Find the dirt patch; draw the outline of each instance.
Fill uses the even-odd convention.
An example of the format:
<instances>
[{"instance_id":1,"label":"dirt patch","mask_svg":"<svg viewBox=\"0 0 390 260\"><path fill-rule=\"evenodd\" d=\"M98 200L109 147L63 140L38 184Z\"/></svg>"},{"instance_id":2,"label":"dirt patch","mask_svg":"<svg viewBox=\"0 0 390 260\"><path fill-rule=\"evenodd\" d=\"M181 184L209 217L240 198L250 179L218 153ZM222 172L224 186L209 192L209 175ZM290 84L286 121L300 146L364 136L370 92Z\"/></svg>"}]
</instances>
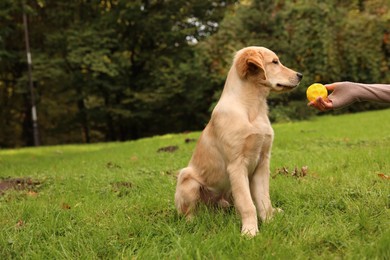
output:
<instances>
[{"instance_id":1,"label":"dirt patch","mask_svg":"<svg viewBox=\"0 0 390 260\"><path fill-rule=\"evenodd\" d=\"M0 195L4 194L5 192L6 191L12 189L20 191L26 190L27 191L36 191L36 190L41 184L41 182L30 178L25 177L23 178L12 178L0 179Z\"/></svg>"},{"instance_id":2,"label":"dirt patch","mask_svg":"<svg viewBox=\"0 0 390 260\"><path fill-rule=\"evenodd\" d=\"M158 149L157 151L158 153L163 152L169 152L171 153L176 151L176 149L177 151L179 147L177 146L166 146L168 147L163 147Z\"/></svg>"},{"instance_id":3,"label":"dirt patch","mask_svg":"<svg viewBox=\"0 0 390 260\"><path fill-rule=\"evenodd\" d=\"M108 162L106 165L106 168L111 169L121 169L122 167L112 162Z\"/></svg>"},{"instance_id":4,"label":"dirt patch","mask_svg":"<svg viewBox=\"0 0 390 260\"><path fill-rule=\"evenodd\" d=\"M132 188L133 186L134 185L130 182L126 182L124 181L122 182L117 182L111 183L112 187L117 189L124 188Z\"/></svg>"},{"instance_id":5,"label":"dirt patch","mask_svg":"<svg viewBox=\"0 0 390 260\"><path fill-rule=\"evenodd\" d=\"M198 139L190 138L186 138L185 140L185 144L186 143L196 142L197 140Z\"/></svg>"},{"instance_id":6,"label":"dirt patch","mask_svg":"<svg viewBox=\"0 0 390 260\"><path fill-rule=\"evenodd\" d=\"M130 194L130 190L135 187L134 186L131 182L127 182L124 181L120 182L115 182L111 183L112 189L112 190L118 197L122 197L126 196Z\"/></svg>"}]
</instances>

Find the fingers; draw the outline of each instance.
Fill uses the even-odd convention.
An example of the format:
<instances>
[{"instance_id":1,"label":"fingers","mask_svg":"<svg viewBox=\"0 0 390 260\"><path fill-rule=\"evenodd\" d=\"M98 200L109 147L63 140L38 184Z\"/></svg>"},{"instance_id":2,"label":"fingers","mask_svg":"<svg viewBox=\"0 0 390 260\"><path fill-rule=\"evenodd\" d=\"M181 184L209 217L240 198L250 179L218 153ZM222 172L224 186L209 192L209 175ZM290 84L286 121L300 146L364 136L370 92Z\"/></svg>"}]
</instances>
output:
<instances>
[{"instance_id":1,"label":"fingers","mask_svg":"<svg viewBox=\"0 0 390 260\"><path fill-rule=\"evenodd\" d=\"M316 107L316 103L314 101L310 101L307 105L307 106L312 107Z\"/></svg>"},{"instance_id":2,"label":"fingers","mask_svg":"<svg viewBox=\"0 0 390 260\"><path fill-rule=\"evenodd\" d=\"M312 101L307 104L309 107L313 107L321 111L326 111L331 110L333 109L333 105L332 101L327 98L325 99L321 98L323 97L319 97L314 101ZM335 83L326 84L324 85L328 91L332 91L332 93L340 82L333 82Z\"/></svg>"},{"instance_id":3,"label":"fingers","mask_svg":"<svg viewBox=\"0 0 390 260\"><path fill-rule=\"evenodd\" d=\"M331 104L330 102L325 101L322 97L318 97L316 100L316 104L317 103L320 110L323 111L329 110L331 107L332 106L328 104L330 103Z\"/></svg>"},{"instance_id":4,"label":"fingers","mask_svg":"<svg viewBox=\"0 0 390 260\"><path fill-rule=\"evenodd\" d=\"M321 97L319 97L314 101L312 101L308 103L308 107L309 106L313 107L321 111L327 111L333 109L333 105L331 100L325 100Z\"/></svg>"}]
</instances>

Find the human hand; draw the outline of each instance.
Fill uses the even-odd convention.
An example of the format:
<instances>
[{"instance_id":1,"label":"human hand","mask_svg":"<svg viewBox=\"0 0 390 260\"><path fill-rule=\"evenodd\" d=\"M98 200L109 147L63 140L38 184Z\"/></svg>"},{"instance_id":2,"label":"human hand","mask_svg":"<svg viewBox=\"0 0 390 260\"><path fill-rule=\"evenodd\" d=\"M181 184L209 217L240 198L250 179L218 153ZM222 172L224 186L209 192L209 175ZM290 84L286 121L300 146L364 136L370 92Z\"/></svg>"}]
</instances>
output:
<instances>
[{"instance_id":1,"label":"human hand","mask_svg":"<svg viewBox=\"0 0 390 260\"><path fill-rule=\"evenodd\" d=\"M333 109L333 105L332 101L327 98L323 99L322 97L318 97L315 101L312 101L307 104L307 105L315 108L321 111L326 111L331 110ZM327 91L333 91L335 87L335 85L333 84L329 84L324 86L329 90Z\"/></svg>"}]
</instances>

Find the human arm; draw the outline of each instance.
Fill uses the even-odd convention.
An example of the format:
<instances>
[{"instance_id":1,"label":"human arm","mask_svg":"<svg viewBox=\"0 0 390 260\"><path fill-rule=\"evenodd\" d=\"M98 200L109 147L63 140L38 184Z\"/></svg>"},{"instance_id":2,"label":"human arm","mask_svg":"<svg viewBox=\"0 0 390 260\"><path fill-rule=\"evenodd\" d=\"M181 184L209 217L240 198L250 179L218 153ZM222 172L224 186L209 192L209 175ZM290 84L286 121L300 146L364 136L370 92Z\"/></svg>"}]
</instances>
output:
<instances>
[{"instance_id":1,"label":"human arm","mask_svg":"<svg viewBox=\"0 0 390 260\"><path fill-rule=\"evenodd\" d=\"M316 108L322 111L325 111L333 109L338 109L350 105L355 102L368 101L390 103L390 84L367 84L351 82L337 82L330 84L324 86L329 90L333 92L325 99L319 98L314 102L310 102L308 105Z\"/></svg>"}]
</instances>

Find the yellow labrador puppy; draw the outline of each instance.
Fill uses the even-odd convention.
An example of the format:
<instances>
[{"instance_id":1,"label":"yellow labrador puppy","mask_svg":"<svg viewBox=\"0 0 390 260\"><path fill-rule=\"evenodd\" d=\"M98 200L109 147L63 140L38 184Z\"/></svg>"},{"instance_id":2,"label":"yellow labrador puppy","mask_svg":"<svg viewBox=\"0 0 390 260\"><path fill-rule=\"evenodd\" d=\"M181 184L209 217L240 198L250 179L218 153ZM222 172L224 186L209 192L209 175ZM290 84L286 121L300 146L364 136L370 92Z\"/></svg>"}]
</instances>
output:
<instances>
[{"instance_id":1,"label":"yellow labrador puppy","mask_svg":"<svg viewBox=\"0 0 390 260\"><path fill-rule=\"evenodd\" d=\"M270 156L274 133L268 117L268 108L266 99L270 92L285 92L294 89L299 83L303 75L282 65L275 53L265 47L247 47L237 52L227 78L221 97L212 113L211 118L200 137L188 166L180 171L178 178L175 196L175 204L179 213L191 218L198 202L200 201L222 207L228 207L232 200L242 219L242 233L253 237L258 231L258 225L257 214L264 221L272 217L274 210L271 204L269 192L270 164Z\"/></svg>"}]
</instances>

